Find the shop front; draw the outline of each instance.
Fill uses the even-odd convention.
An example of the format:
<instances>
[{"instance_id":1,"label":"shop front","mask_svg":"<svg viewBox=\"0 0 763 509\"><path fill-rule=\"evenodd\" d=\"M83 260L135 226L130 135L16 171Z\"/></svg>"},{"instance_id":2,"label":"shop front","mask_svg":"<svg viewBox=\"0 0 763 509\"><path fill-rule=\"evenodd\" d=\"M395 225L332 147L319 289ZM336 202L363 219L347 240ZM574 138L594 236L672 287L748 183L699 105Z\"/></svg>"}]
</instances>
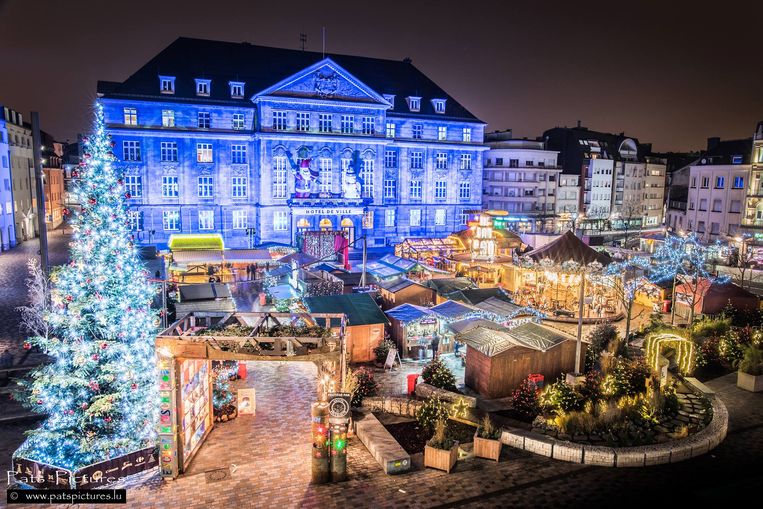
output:
<instances>
[{"instance_id":1,"label":"shop front","mask_svg":"<svg viewBox=\"0 0 763 509\"><path fill-rule=\"evenodd\" d=\"M391 323L391 336L397 344L401 357L413 359L423 359L431 357L433 343L438 343L438 349L441 338L439 332L439 322L436 315L428 308L411 304L403 304L385 312Z\"/></svg>"},{"instance_id":2,"label":"shop front","mask_svg":"<svg viewBox=\"0 0 763 509\"><path fill-rule=\"evenodd\" d=\"M292 214L294 241L298 246L304 237L304 233L310 231L340 231L345 235L351 245L359 238L366 211L364 207L353 206L341 207L329 207L316 205L315 207L292 207Z\"/></svg>"}]
</instances>

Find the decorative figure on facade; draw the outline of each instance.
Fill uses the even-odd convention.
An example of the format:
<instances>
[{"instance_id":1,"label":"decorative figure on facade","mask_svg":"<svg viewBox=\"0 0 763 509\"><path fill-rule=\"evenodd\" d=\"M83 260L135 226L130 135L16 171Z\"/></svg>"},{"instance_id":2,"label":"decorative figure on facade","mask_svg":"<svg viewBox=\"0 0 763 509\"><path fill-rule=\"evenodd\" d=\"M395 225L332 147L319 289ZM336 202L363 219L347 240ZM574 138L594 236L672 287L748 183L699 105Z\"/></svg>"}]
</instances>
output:
<instances>
[{"instance_id":1,"label":"decorative figure on facade","mask_svg":"<svg viewBox=\"0 0 763 509\"><path fill-rule=\"evenodd\" d=\"M359 164L359 155L357 151L354 152L352 162L343 173L342 178L342 196L346 199L361 199L361 183L357 171Z\"/></svg>"},{"instance_id":2,"label":"decorative figure on facade","mask_svg":"<svg viewBox=\"0 0 763 509\"><path fill-rule=\"evenodd\" d=\"M299 150L299 155L300 159L299 163L295 162L290 152L285 153L292 168L292 171L295 177L295 198L309 198L317 181L319 174L317 169L313 169L310 165L312 158L307 157L309 151L304 147Z\"/></svg>"}]
</instances>

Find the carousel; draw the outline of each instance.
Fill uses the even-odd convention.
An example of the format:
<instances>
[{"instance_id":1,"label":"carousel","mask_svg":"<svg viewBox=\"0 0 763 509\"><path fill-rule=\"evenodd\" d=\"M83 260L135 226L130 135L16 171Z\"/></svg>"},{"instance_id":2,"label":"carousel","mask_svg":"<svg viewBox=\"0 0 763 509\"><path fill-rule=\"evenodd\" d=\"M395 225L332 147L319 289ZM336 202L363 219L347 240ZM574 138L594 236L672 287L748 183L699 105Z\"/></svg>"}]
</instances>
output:
<instances>
[{"instance_id":1,"label":"carousel","mask_svg":"<svg viewBox=\"0 0 763 509\"><path fill-rule=\"evenodd\" d=\"M622 306L617 296L614 276L605 273L603 269L613 261L607 254L596 251L585 244L570 231L542 247L531 251L521 258L520 263L514 266L507 283L507 289L513 293L515 302L521 305L534 308L546 314L548 320L577 322L582 313L583 322L590 323L605 320L616 320L622 318L623 314Z\"/></svg>"}]
</instances>

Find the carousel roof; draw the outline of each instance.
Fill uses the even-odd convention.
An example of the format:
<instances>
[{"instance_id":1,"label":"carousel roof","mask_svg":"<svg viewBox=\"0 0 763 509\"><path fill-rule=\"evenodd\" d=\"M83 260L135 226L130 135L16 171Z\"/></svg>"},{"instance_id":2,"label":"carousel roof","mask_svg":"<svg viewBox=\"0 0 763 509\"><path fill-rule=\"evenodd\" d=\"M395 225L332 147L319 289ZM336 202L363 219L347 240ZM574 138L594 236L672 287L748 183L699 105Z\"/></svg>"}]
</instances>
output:
<instances>
[{"instance_id":1,"label":"carousel roof","mask_svg":"<svg viewBox=\"0 0 763 509\"><path fill-rule=\"evenodd\" d=\"M598 252L590 247L568 230L566 233L542 247L533 250L526 254L536 262L545 259L549 259L555 263L559 264L570 261L574 261L582 265L587 265L594 262L598 262L605 266L611 263L612 259L608 255Z\"/></svg>"},{"instance_id":2,"label":"carousel roof","mask_svg":"<svg viewBox=\"0 0 763 509\"><path fill-rule=\"evenodd\" d=\"M451 300L448 300L440 304L431 308L431 311L443 317L452 319L460 317L476 311L473 307Z\"/></svg>"},{"instance_id":3,"label":"carousel roof","mask_svg":"<svg viewBox=\"0 0 763 509\"><path fill-rule=\"evenodd\" d=\"M422 318L423 317L434 314L430 309L421 306L405 303L389 310L385 312L386 315L403 323L413 322Z\"/></svg>"},{"instance_id":4,"label":"carousel roof","mask_svg":"<svg viewBox=\"0 0 763 509\"><path fill-rule=\"evenodd\" d=\"M457 339L465 343L470 347L475 349L488 356L493 357L515 347L523 347L541 352L545 352L573 338L531 322L519 326L509 330L495 330L480 326L468 330L458 335Z\"/></svg>"}]
</instances>

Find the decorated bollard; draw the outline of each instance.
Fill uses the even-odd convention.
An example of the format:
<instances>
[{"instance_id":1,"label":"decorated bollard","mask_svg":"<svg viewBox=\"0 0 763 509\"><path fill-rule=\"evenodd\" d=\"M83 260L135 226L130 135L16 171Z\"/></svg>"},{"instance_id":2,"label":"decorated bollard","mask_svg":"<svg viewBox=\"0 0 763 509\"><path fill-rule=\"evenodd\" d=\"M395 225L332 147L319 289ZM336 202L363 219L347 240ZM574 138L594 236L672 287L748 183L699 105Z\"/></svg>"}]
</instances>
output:
<instances>
[{"instance_id":1,"label":"decorated bollard","mask_svg":"<svg viewBox=\"0 0 763 509\"><path fill-rule=\"evenodd\" d=\"M329 419L331 435L331 462L330 466L331 474L331 480L335 482L347 480L347 434L351 405L350 407L351 397L350 393L330 393L328 406L329 408Z\"/></svg>"},{"instance_id":2,"label":"decorated bollard","mask_svg":"<svg viewBox=\"0 0 763 509\"><path fill-rule=\"evenodd\" d=\"M329 404L326 402L316 402L311 405L312 437L312 483L317 484L326 483L330 481L330 476L329 425L328 421L329 411Z\"/></svg>"}]
</instances>

